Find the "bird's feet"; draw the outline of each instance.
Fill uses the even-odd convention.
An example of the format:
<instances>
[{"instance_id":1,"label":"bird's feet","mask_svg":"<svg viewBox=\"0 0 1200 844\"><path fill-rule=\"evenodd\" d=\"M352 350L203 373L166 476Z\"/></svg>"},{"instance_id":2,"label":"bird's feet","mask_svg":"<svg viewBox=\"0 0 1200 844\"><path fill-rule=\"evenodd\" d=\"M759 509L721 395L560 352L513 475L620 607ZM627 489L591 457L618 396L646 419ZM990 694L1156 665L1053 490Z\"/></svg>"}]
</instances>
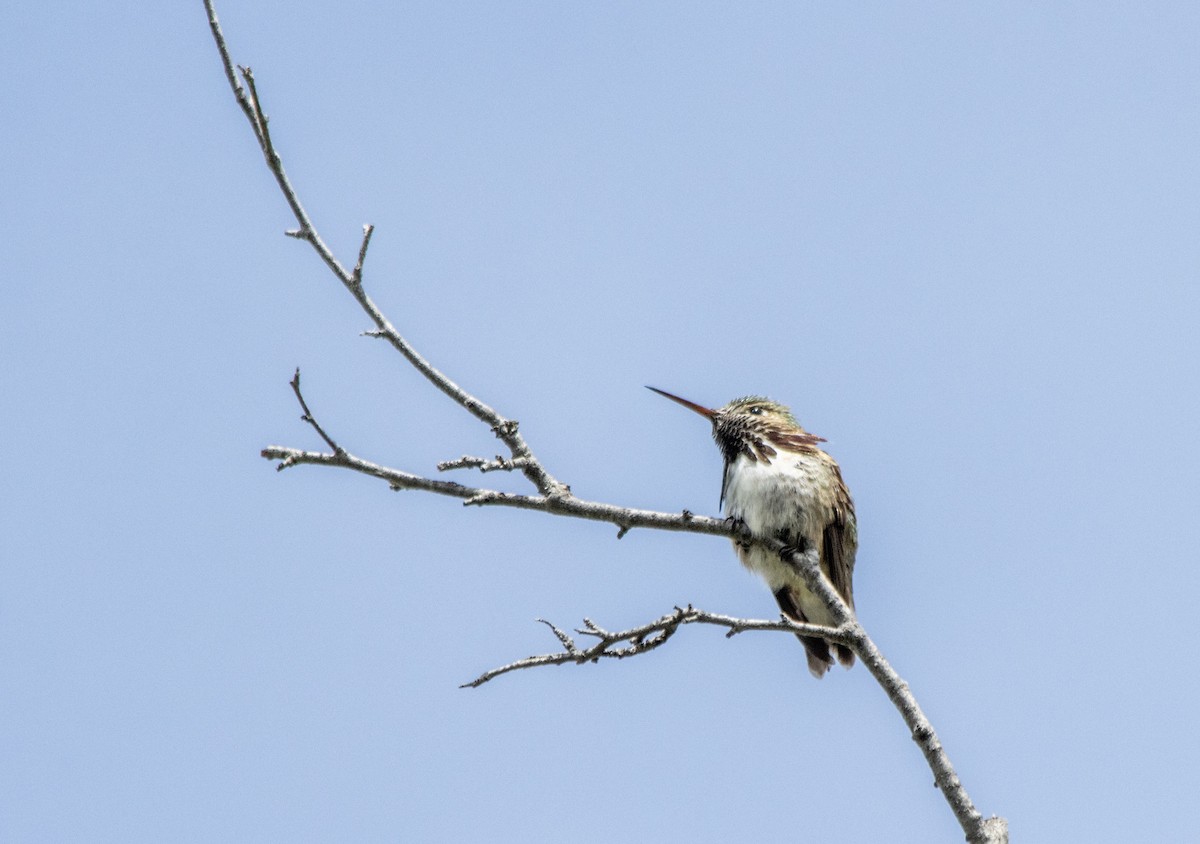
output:
<instances>
[{"instance_id":1,"label":"bird's feet","mask_svg":"<svg viewBox=\"0 0 1200 844\"><path fill-rule=\"evenodd\" d=\"M793 553L803 554L807 552L809 544L804 536L794 536L789 529L785 528L776 532L775 538L782 542L783 546L780 550L779 555L784 562L789 562Z\"/></svg>"},{"instance_id":2,"label":"bird's feet","mask_svg":"<svg viewBox=\"0 0 1200 844\"><path fill-rule=\"evenodd\" d=\"M745 521L741 517L730 515L725 520L736 534L734 541L741 549L749 549L750 545L749 539L750 533L749 529Z\"/></svg>"}]
</instances>

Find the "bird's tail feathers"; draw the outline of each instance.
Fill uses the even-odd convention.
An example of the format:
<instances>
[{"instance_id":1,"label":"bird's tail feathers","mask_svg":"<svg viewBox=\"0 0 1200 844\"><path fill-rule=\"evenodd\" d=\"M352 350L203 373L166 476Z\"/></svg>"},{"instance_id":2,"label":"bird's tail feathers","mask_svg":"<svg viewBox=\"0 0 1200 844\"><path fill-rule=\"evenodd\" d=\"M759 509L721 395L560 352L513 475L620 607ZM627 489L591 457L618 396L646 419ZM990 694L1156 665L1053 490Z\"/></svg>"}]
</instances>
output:
<instances>
[{"instance_id":1,"label":"bird's tail feathers","mask_svg":"<svg viewBox=\"0 0 1200 844\"><path fill-rule=\"evenodd\" d=\"M820 679L833 667L835 653L837 661L848 668L854 664L854 653L844 645L829 642L819 637L804 636L797 634L797 638L804 645L809 670L815 678ZM775 596L783 613L789 618L801 623L807 623L808 619L800 608L799 604L790 588L786 586L775 592Z\"/></svg>"}]
</instances>

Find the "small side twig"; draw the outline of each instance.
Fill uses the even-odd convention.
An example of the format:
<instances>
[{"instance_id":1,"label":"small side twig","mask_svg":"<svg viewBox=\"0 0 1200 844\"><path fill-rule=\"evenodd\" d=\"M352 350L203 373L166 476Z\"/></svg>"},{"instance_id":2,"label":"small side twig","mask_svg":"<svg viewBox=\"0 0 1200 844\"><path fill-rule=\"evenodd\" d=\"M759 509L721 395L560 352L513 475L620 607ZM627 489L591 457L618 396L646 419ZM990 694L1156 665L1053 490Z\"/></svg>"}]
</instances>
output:
<instances>
[{"instance_id":1,"label":"small side twig","mask_svg":"<svg viewBox=\"0 0 1200 844\"><path fill-rule=\"evenodd\" d=\"M482 474L494 471L512 471L524 469L528 464L528 460L523 458L507 459L499 454L492 460L473 456L465 455L457 459L438 463L436 468L440 471L446 471L458 469L478 469Z\"/></svg>"},{"instance_id":2,"label":"small side twig","mask_svg":"<svg viewBox=\"0 0 1200 844\"><path fill-rule=\"evenodd\" d=\"M561 644L566 652L574 656L579 654L579 650L570 636L552 623L545 619L537 619L537 621L549 627Z\"/></svg>"},{"instance_id":3,"label":"small side twig","mask_svg":"<svg viewBox=\"0 0 1200 844\"><path fill-rule=\"evenodd\" d=\"M363 270L366 255L374 229L374 225L368 224L363 227L364 232L356 263L352 272L352 283L357 287L361 287Z\"/></svg>"},{"instance_id":4,"label":"small side twig","mask_svg":"<svg viewBox=\"0 0 1200 844\"><path fill-rule=\"evenodd\" d=\"M333 449L334 455L339 457L345 454L344 450L327 434L312 414L302 393L300 385L300 369L296 368L293 379L289 382L303 411L301 419L311 425L328 446Z\"/></svg>"},{"instance_id":5,"label":"small side twig","mask_svg":"<svg viewBox=\"0 0 1200 844\"><path fill-rule=\"evenodd\" d=\"M262 109L257 92L255 80L252 69L248 66L238 66L238 70L245 81L248 94L248 102L253 112L253 122L261 144L266 151L275 149L269 133L269 118Z\"/></svg>"}]
</instances>

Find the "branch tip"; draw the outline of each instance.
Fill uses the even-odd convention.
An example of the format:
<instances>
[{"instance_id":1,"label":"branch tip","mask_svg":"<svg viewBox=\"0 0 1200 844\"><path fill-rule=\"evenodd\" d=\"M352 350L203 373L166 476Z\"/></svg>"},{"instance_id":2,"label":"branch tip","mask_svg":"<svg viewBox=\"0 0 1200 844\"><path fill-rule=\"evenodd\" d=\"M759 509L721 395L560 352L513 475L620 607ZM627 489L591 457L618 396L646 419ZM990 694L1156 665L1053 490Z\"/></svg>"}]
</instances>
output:
<instances>
[{"instance_id":1,"label":"branch tip","mask_svg":"<svg viewBox=\"0 0 1200 844\"><path fill-rule=\"evenodd\" d=\"M358 254L357 261L352 272L352 284L357 287L361 287L363 268L368 247L374 230L374 226L370 224L363 225L363 237Z\"/></svg>"}]
</instances>

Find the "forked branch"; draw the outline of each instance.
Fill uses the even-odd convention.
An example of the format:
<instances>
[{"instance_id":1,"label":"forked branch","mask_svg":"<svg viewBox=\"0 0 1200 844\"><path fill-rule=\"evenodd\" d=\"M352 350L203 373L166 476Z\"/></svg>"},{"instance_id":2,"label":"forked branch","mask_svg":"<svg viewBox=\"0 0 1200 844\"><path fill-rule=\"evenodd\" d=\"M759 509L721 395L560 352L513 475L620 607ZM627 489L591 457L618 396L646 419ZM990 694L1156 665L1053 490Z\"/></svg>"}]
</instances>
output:
<instances>
[{"instance_id":1,"label":"forked branch","mask_svg":"<svg viewBox=\"0 0 1200 844\"><path fill-rule=\"evenodd\" d=\"M983 819L964 790L936 735L905 682L893 670L821 572L815 551L800 553L786 548L777 540L749 536L742 527L725 520L682 513L646 511L577 498L543 466L520 433L517 421L506 417L459 386L424 358L404 339L364 290L364 267L374 228L365 225L355 265L348 271L319 235L288 177L274 142L252 70L234 65L211 0L203 2L228 83L255 136L266 161L299 227L285 233L308 243L375 325L366 335L386 340L438 389L491 429L510 453L492 460L466 456L439 464L439 470L519 471L533 485L535 494L521 495L430 478L376 464L358 457L341 447L317 420L300 390L299 370L290 383L303 412L303 418L332 451L319 452L269 445L261 456L278 462L278 469L304 464L345 468L386 481L392 489L416 489L454 497L469 505L514 507L614 524L619 537L634 527L708 534L755 542L773 550L800 573L811 590L825 602L839 625L835 628L796 624L785 619L776 622L736 619L681 607L650 623L619 632L608 632L587 619L577 634L597 640L587 648L579 647L570 635L546 621L563 648L562 652L531 657L486 672L467 686L478 686L509 671L545 665L594 662L604 658L628 658L662 647L683 625L700 623L726 626L729 635L751 630L811 633L849 645L896 705L931 768L936 781L971 842L1007 843L1007 825L1001 818Z\"/></svg>"},{"instance_id":2,"label":"forked branch","mask_svg":"<svg viewBox=\"0 0 1200 844\"><path fill-rule=\"evenodd\" d=\"M796 623L782 616L778 621L745 619L701 611L689 605L685 608L676 606L673 611L652 622L618 632L607 631L588 618L583 619L583 627L575 630L577 634L594 638L597 642L582 650L568 634L544 619L537 620L549 627L564 648L561 652L528 657L487 671L462 687L477 687L501 675L515 670L568 663L581 664L606 658L623 659L644 653L663 645L682 625L703 624L720 626L727 629L726 638L748 631L779 631L805 635L814 635L852 646L855 632L851 625L835 629L818 625Z\"/></svg>"},{"instance_id":3,"label":"forked branch","mask_svg":"<svg viewBox=\"0 0 1200 844\"><path fill-rule=\"evenodd\" d=\"M556 495L565 491L565 487L544 468L534 455L519 432L517 421L506 418L455 383L416 351L400 334L364 290L362 282L367 251L374 229L371 225L364 226L364 234L354 269L348 270L338 260L320 235L303 206L288 176L268 128L269 119L264 110L253 73L249 67L234 66L212 0L204 0L210 27L229 83L236 99L252 128L265 160L293 214L299 227L287 233L309 243L322 260L354 298L375 325L368 335L386 340L438 389L488 426L510 451L512 458L521 460L521 470L542 495Z\"/></svg>"}]
</instances>

